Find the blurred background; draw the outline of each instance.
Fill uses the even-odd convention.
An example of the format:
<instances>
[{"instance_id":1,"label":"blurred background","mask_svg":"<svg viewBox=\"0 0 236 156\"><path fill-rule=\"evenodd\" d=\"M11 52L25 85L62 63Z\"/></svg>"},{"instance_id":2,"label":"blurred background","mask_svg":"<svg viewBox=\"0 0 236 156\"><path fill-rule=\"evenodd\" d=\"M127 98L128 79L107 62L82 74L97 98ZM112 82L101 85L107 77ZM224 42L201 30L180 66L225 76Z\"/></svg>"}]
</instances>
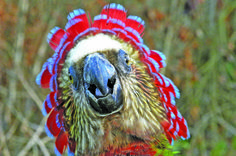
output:
<instances>
[{"instance_id":1,"label":"blurred background","mask_svg":"<svg viewBox=\"0 0 236 156\"><path fill-rule=\"evenodd\" d=\"M207 156L236 155L236 0L230 0L131 0L127 1L123 0L89 0L85 1L79 0L62 0L58 1L54 0L41 1L19 0L1 0L0 3L0 156L31 155L54 155L54 140L47 137L44 131L45 119L41 113L41 106L49 90L42 89L37 86L35 82L35 77L40 71L42 66L46 59L52 56L53 52L48 45L46 39L48 33L53 27L58 26L64 28L67 21L66 16L75 9L82 8L91 14L92 18L99 13L104 5L110 2L115 2L124 5L129 14L140 16L146 23L146 28L144 36L144 42L152 49L156 49L163 52L166 56L167 67L162 71L166 76L171 78L181 91L181 98L177 100L177 105L180 111L188 122L191 135L191 139L184 141L176 141L173 150L179 151L175 155L205 155Z\"/></svg>"}]
</instances>

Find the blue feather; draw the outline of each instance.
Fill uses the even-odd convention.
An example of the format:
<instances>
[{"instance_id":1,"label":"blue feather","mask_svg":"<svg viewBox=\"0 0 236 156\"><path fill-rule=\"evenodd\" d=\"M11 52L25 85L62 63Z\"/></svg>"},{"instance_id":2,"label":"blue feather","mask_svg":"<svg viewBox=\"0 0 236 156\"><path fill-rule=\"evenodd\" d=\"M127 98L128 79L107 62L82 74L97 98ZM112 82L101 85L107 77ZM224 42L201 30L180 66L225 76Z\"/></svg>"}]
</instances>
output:
<instances>
[{"instance_id":1,"label":"blue feather","mask_svg":"<svg viewBox=\"0 0 236 156\"><path fill-rule=\"evenodd\" d=\"M48 94L46 98L48 107L51 108L52 108L52 105L50 99L50 94Z\"/></svg>"},{"instance_id":2,"label":"blue feather","mask_svg":"<svg viewBox=\"0 0 236 156\"><path fill-rule=\"evenodd\" d=\"M50 88L51 91L56 91L57 90L57 86L55 82L56 78L57 78L57 74L55 74L51 77L50 82L49 84ZM54 89L54 84L56 86L55 90Z\"/></svg>"},{"instance_id":3,"label":"blue feather","mask_svg":"<svg viewBox=\"0 0 236 156\"><path fill-rule=\"evenodd\" d=\"M74 153L71 151L70 150L70 149L68 145L68 156L74 156L76 154Z\"/></svg>"},{"instance_id":4,"label":"blue feather","mask_svg":"<svg viewBox=\"0 0 236 156\"><path fill-rule=\"evenodd\" d=\"M118 28L113 28L112 30L117 32L118 33L122 33L126 35L127 35L127 32L122 29Z\"/></svg>"},{"instance_id":5,"label":"blue feather","mask_svg":"<svg viewBox=\"0 0 236 156\"><path fill-rule=\"evenodd\" d=\"M56 117L56 123L58 128L62 127L61 126L59 119L59 114L57 114Z\"/></svg>"},{"instance_id":6,"label":"blue feather","mask_svg":"<svg viewBox=\"0 0 236 156\"><path fill-rule=\"evenodd\" d=\"M176 119L176 117L172 111L171 113L171 117L172 119Z\"/></svg>"},{"instance_id":7,"label":"blue feather","mask_svg":"<svg viewBox=\"0 0 236 156\"><path fill-rule=\"evenodd\" d=\"M107 19L107 15L101 14L98 15L94 17L94 21L103 19Z\"/></svg>"},{"instance_id":8,"label":"blue feather","mask_svg":"<svg viewBox=\"0 0 236 156\"><path fill-rule=\"evenodd\" d=\"M92 31L94 32L100 29L96 28L92 28L94 27L90 28L89 28L79 34L74 38L73 42L75 43L80 37L89 32L93 32Z\"/></svg>"},{"instance_id":9,"label":"blue feather","mask_svg":"<svg viewBox=\"0 0 236 156\"><path fill-rule=\"evenodd\" d=\"M116 35L116 34L117 33L112 30L107 29L103 29L102 32L111 34Z\"/></svg>"},{"instance_id":10,"label":"blue feather","mask_svg":"<svg viewBox=\"0 0 236 156\"><path fill-rule=\"evenodd\" d=\"M157 72L159 71L159 64L153 59L149 57L147 59L153 64ZM153 71L152 70L152 72L153 72Z\"/></svg>"},{"instance_id":11,"label":"blue feather","mask_svg":"<svg viewBox=\"0 0 236 156\"><path fill-rule=\"evenodd\" d=\"M45 62L42 67L42 68L41 72L37 75L36 80L36 85L37 83L40 87L41 85L41 80L43 72L45 71L48 65L48 62Z\"/></svg>"},{"instance_id":12,"label":"blue feather","mask_svg":"<svg viewBox=\"0 0 236 156\"><path fill-rule=\"evenodd\" d=\"M54 138L53 133L52 135L46 124L45 125L45 130L46 134L51 138Z\"/></svg>"},{"instance_id":13,"label":"blue feather","mask_svg":"<svg viewBox=\"0 0 236 156\"><path fill-rule=\"evenodd\" d=\"M68 29L74 25L82 21L81 19L75 19L71 20L66 24L65 29Z\"/></svg>"},{"instance_id":14,"label":"blue feather","mask_svg":"<svg viewBox=\"0 0 236 156\"><path fill-rule=\"evenodd\" d=\"M171 100L171 104L174 105L175 105L176 102L175 101L174 94L171 92L169 92L169 95Z\"/></svg>"},{"instance_id":15,"label":"blue feather","mask_svg":"<svg viewBox=\"0 0 236 156\"><path fill-rule=\"evenodd\" d=\"M178 111L177 117L178 116L180 120L181 121L183 117L182 116L180 112Z\"/></svg>"},{"instance_id":16,"label":"blue feather","mask_svg":"<svg viewBox=\"0 0 236 156\"><path fill-rule=\"evenodd\" d=\"M60 49L61 49L68 37L66 33L65 33L63 37L61 39L59 44L55 50L56 53L58 53Z\"/></svg>"},{"instance_id":17,"label":"blue feather","mask_svg":"<svg viewBox=\"0 0 236 156\"><path fill-rule=\"evenodd\" d=\"M53 36L60 28L58 27L54 27L50 32L47 37L47 41L49 44Z\"/></svg>"},{"instance_id":18,"label":"blue feather","mask_svg":"<svg viewBox=\"0 0 236 156\"><path fill-rule=\"evenodd\" d=\"M82 9L76 9L78 10L74 10L72 13L71 11L67 17L68 21L69 21L76 17L77 16L84 14L85 14L85 11Z\"/></svg>"},{"instance_id":19,"label":"blue feather","mask_svg":"<svg viewBox=\"0 0 236 156\"><path fill-rule=\"evenodd\" d=\"M130 27L125 27L125 30L133 34L137 37L139 42L142 43L143 43L143 40L138 32L134 29Z\"/></svg>"},{"instance_id":20,"label":"blue feather","mask_svg":"<svg viewBox=\"0 0 236 156\"><path fill-rule=\"evenodd\" d=\"M109 9L109 8L113 9L117 9L122 11L126 11L124 7L122 5L114 3L110 3L112 4L109 4L105 6L104 5L104 9Z\"/></svg>"},{"instance_id":21,"label":"blue feather","mask_svg":"<svg viewBox=\"0 0 236 156\"><path fill-rule=\"evenodd\" d=\"M176 123L176 131L178 134L179 130L179 125L177 121Z\"/></svg>"},{"instance_id":22,"label":"blue feather","mask_svg":"<svg viewBox=\"0 0 236 156\"><path fill-rule=\"evenodd\" d=\"M43 106L41 111L43 115L43 116L47 116L47 113L45 107L45 102L44 100Z\"/></svg>"},{"instance_id":23,"label":"blue feather","mask_svg":"<svg viewBox=\"0 0 236 156\"><path fill-rule=\"evenodd\" d=\"M148 47L148 45L147 47L144 43L142 46L143 50L144 48L145 50L148 54L149 56L150 54L150 49Z\"/></svg>"},{"instance_id":24,"label":"blue feather","mask_svg":"<svg viewBox=\"0 0 236 156\"><path fill-rule=\"evenodd\" d=\"M57 156L61 156L61 154L58 150L56 146L54 147L54 151L56 155Z\"/></svg>"},{"instance_id":25,"label":"blue feather","mask_svg":"<svg viewBox=\"0 0 236 156\"><path fill-rule=\"evenodd\" d=\"M125 23L120 20L112 18L111 18L106 22L111 23L109 22L117 24L123 27L125 27Z\"/></svg>"},{"instance_id":26,"label":"blue feather","mask_svg":"<svg viewBox=\"0 0 236 156\"><path fill-rule=\"evenodd\" d=\"M154 79L156 79L161 83L159 84L163 85L163 82L159 75L157 73L153 73L152 71L152 75L154 75Z\"/></svg>"},{"instance_id":27,"label":"blue feather","mask_svg":"<svg viewBox=\"0 0 236 156\"><path fill-rule=\"evenodd\" d=\"M141 25L145 25L145 23L140 17L132 15L130 15L126 18L134 20L141 24Z\"/></svg>"}]
</instances>

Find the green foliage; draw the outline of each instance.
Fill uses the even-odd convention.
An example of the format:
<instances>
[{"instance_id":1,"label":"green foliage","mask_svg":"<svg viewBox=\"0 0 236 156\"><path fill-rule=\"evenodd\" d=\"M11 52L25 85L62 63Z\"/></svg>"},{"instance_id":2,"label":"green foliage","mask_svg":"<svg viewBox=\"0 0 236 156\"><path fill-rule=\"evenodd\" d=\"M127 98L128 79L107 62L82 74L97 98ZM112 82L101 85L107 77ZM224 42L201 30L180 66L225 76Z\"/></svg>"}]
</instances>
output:
<instances>
[{"instance_id":1,"label":"green foliage","mask_svg":"<svg viewBox=\"0 0 236 156\"><path fill-rule=\"evenodd\" d=\"M236 149L236 136L234 136L232 140L232 147L235 151Z\"/></svg>"},{"instance_id":2,"label":"green foliage","mask_svg":"<svg viewBox=\"0 0 236 156\"><path fill-rule=\"evenodd\" d=\"M210 155L212 156L216 156L219 155L220 156L228 154L227 153L227 144L224 140L220 140L220 142L216 143L214 148L212 150Z\"/></svg>"}]
</instances>

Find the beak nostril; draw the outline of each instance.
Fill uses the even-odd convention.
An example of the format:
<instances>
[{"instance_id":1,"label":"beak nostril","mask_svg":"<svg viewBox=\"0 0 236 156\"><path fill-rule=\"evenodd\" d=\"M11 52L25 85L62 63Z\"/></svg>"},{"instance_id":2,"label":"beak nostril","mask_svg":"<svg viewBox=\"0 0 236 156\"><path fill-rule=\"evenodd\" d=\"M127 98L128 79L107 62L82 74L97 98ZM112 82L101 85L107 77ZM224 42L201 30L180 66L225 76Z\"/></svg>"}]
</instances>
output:
<instances>
[{"instance_id":1,"label":"beak nostril","mask_svg":"<svg viewBox=\"0 0 236 156\"><path fill-rule=\"evenodd\" d=\"M95 84L90 84L89 88L88 89L94 96L95 94L96 88L97 88Z\"/></svg>"},{"instance_id":2,"label":"beak nostril","mask_svg":"<svg viewBox=\"0 0 236 156\"><path fill-rule=\"evenodd\" d=\"M113 77L109 79L108 80L107 85L109 88L110 90L111 88L110 92L113 93L113 89L116 81L116 79L117 78Z\"/></svg>"},{"instance_id":3,"label":"beak nostril","mask_svg":"<svg viewBox=\"0 0 236 156\"><path fill-rule=\"evenodd\" d=\"M116 82L116 78L114 75L113 77L107 80L107 86L108 92L105 94L103 94L99 88L98 88L96 84L89 84L88 90L89 90L91 94L92 94L97 98L103 97L108 95L109 93L112 94L113 94L113 92L114 86Z\"/></svg>"}]
</instances>

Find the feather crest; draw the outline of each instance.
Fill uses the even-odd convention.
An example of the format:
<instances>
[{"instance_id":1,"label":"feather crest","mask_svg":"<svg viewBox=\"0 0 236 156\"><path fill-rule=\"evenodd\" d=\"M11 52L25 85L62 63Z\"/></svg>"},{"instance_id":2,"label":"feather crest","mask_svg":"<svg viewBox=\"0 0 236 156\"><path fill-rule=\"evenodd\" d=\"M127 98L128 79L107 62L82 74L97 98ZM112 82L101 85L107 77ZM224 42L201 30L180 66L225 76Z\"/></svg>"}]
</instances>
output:
<instances>
[{"instance_id":1,"label":"feather crest","mask_svg":"<svg viewBox=\"0 0 236 156\"><path fill-rule=\"evenodd\" d=\"M130 15L130 17L129 15L126 21L126 26L129 27L133 28L134 29L141 35L143 32L145 27L145 23L140 17L136 16L134 16Z\"/></svg>"},{"instance_id":2,"label":"feather crest","mask_svg":"<svg viewBox=\"0 0 236 156\"><path fill-rule=\"evenodd\" d=\"M87 16L84 10L80 9L75 10L68 15L68 22L65 27L65 30L55 27L48 35L48 42L50 46L56 53L44 63L41 70L36 79L36 83L43 88L50 88L51 92L47 97L43 104L42 113L45 115L49 114L45 127L47 134L51 137L56 137L55 148L55 153L60 156L68 147L68 155L74 155L76 145L75 141L69 139L69 135L63 123L63 109L59 110L60 96L62 94L60 90L58 77L59 77L68 52L74 47L78 40L89 35L96 35L99 33L114 35L125 42L131 44L134 48L140 52L141 61L146 65L148 72L152 77L159 92L163 107L164 107L167 115L167 120L160 122L170 143L173 143L174 139L179 138L186 139L190 137L188 127L186 121L177 109L175 105L175 98L179 98L180 94L178 89L170 79L159 73L160 69L166 66L165 61L165 57L161 52L149 49L143 42L142 35L145 27L145 23L139 16L130 16L126 17L126 12L127 12L123 6L119 4L112 3L112 4L105 5L100 14L94 17L94 22L90 24L89 23ZM131 145L129 150L133 150L135 148L143 147L146 145L134 146ZM156 153L150 153L150 155L154 155ZM131 154L137 154L136 152Z\"/></svg>"}]
</instances>

